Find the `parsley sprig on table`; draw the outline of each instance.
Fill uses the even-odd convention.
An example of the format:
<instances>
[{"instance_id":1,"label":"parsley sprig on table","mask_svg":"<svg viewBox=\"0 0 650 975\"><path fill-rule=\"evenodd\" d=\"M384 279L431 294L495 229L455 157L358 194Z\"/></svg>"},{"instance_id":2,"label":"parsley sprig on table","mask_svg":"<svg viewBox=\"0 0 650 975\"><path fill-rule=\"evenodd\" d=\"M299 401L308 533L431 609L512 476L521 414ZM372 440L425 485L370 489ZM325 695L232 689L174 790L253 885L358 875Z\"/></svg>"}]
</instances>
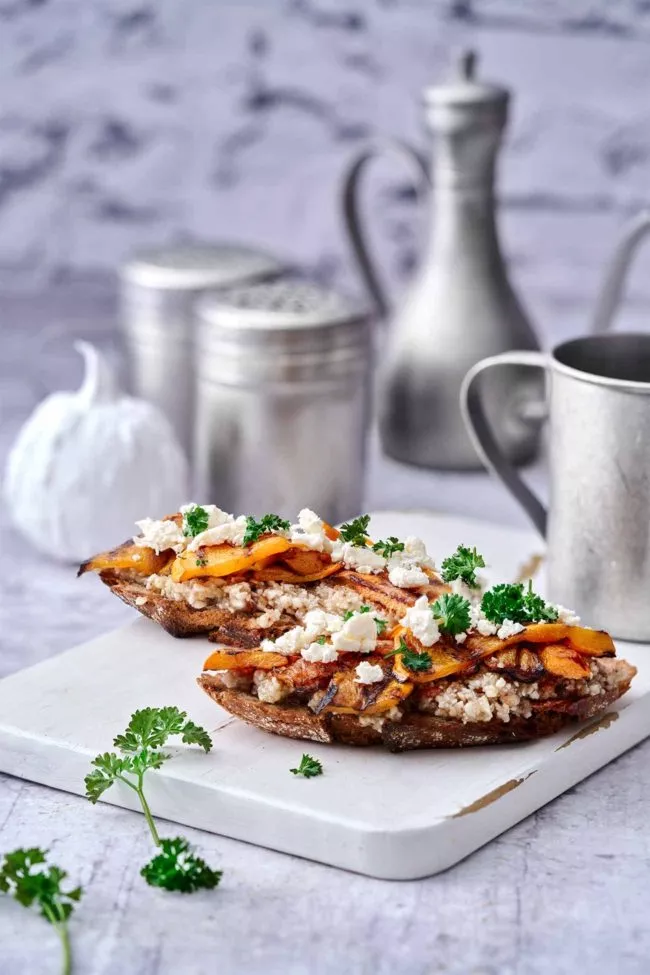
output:
<instances>
[{"instance_id":1,"label":"parsley sprig on table","mask_svg":"<svg viewBox=\"0 0 650 975\"><path fill-rule=\"evenodd\" d=\"M317 776L323 774L323 770L322 763L308 754L304 753L302 756L300 763L297 768L289 769L295 775L300 775L306 778L316 777Z\"/></svg>"},{"instance_id":2,"label":"parsley sprig on table","mask_svg":"<svg viewBox=\"0 0 650 975\"><path fill-rule=\"evenodd\" d=\"M340 536L344 541L356 546L362 547L366 546L368 539L367 535L370 518L370 514L365 514L349 522L343 524L340 529Z\"/></svg>"},{"instance_id":3,"label":"parsley sprig on table","mask_svg":"<svg viewBox=\"0 0 650 975\"><path fill-rule=\"evenodd\" d=\"M194 854L187 840L181 837L160 839L160 852L141 869L141 875L149 885L184 893L191 893L199 889L214 889L219 883L222 877L222 871L212 870L203 859Z\"/></svg>"},{"instance_id":4,"label":"parsley sprig on table","mask_svg":"<svg viewBox=\"0 0 650 975\"><path fill-rule=\"evenodd\" d=\"M119 780L137 794L154 842L163 851L140 871L147 882L171 890L195 890L200 886L215 887L221 878L220 872L210 870L201 859L195 856L184 838L161 839L144 792L144 781L147 770L159 768L173 756L160 750L172 736L179 736L184 743L200 745L207 754L213 745L206 730L188 719L187 714L175 707L147 708L134 712L124 733L116 736L112 744L122 753L108 752L97 756L91 763L95 769L85 777L86 795L94 803Z\"/></svg>"},{"instance_id":5,"label":"parsley sprig on table","mask_svg":"<svg viewBox=\"0 0 650 975\"><path fill-rule=\"evenodd\" d=\"M256 520L253 516L247 516L247 523L243 541L244 546L249 545L256 541L264 534L282 530L288 530L291 524L286 520L282 519L279 515L270 513L263 516L260 520Z\"/></svg>"},{"instance_id":6,"label":"parsley sprig on table","mask_svg":"<svg viewBox=\"0 0 650 975\"><path fill-rule=\"evenodd\" d=\"M388 624L386 620L375 616L374 619L376 626L378 635L383 633ZM360 614L366 614L372 612L372 610L370 606L364 604L356 611ZM347 611L343 617L344 622L348 621L355 615L355 611Z\"/></svg>"},{"instance_id":7,"label":"parsley sprig on table","mask_svg":"<svg viewBox=\"0 0 650 975\"><path fill-rule=\"evenodd\" d=\"M47 864L47 851L35 848L20 848L6 854L0 868L0 892L7 894L26 907L36 907L44 918L53 925L61 941L63 956L62 975L68 975L72 970L71 950L67 922L82 894L82 888L64 889L62 885L68 873L57 866Z\"/></svg>"},{"instance_id":8,"label":"parsley sprig on table","mask_svg":"<svg viewBox=\"0 0 650 975\"><path fill-rule=\"evenodd\" d=\"M531 579L526 590L523 583L496 585L482 596L481 609L485 617L492 622L499 625L503 624L506 619L523 625L536 622L553 622L558 619L558 611L541 597L533 591Z\"/></svg>"},{"instance_id":9,"label":"parsley sprig on table","mask_svg":"<svg viewBox=\"0 0 650 975\"><path fill-rule=\"evenodd\" d=\"M432 613L442 631L451 635L456 635L468 629L471 623L470 604L467 599L457 594L450 594L446 593L439 597L431 606Z\"/></svg>"},{"instance_id":10,"label":"parsley sprig on table","mask_svg":"<svg viewBox=\"0 0 650 975\"><path fill-rule=\"evenodd\" d=\"M388 559L396 553L404 551L405 545L396 536L390 536L385 540L381 540L373 544L373 550Z\"/></svg>"},{"instance_id":11,"label":"parsley sprig on table","mask_svg":"<svg viewBox=\"0 0 650 975\"><path fill-rule=\"evenodd\" d=\"M183 515L183 534L187 537L193 537L207 530L209 522L209 515L205 508L198 505L192 505Z\"/></svg>"},{"instance_id":12,"label":"parsley sprig on table","mask_svg":"<svg viewBox=\"0 0 650 975\"><path fill-rule=\"evenodd\" d=\"M471 549L460 544L453 555L442 561L441 572L443 580L448 583L459 579L471 588L478 588L478 581L475 573L478 568L485 568L485 562L483 556L478 553L475 547Z\"/></svg>"}]
</instances>

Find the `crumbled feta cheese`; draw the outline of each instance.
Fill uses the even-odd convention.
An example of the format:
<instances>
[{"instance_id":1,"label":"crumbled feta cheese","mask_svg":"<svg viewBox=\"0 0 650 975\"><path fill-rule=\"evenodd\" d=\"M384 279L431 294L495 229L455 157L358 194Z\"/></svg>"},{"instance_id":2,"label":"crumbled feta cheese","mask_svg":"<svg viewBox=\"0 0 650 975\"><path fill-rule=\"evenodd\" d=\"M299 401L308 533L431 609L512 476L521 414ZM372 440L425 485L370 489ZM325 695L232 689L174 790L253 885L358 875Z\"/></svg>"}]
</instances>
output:
<instances>
[{"instance_id":1,"label":"crumbled feta cheese","mask_svg":"<svg viewBox=\"0 0 650 975\"><path fill-rule=\"evenodd\" d=\"M524 630L524 626L521 624L508 619L505 619L503 623L499 628L497 632L498 639L505 640L521 632Z\"/></svg>"},{"instance_id":2,"label":"crumbled feta cheese","mask_svg":"<svg viewBox=\"0 0 650 975\"><path fill-rule=\"evenodd\" d=\"M370 684L379 682L384 679L384 675L383 668L378 664L374 665L363 660L356 668L356 673L355 682L362 684Z\"/></svg>"},{"instance_id":3,"label":"crumbled feta cheese","mask_svg":"<svg viewBox=\"0 0 650 975\"><path fill-rule=\"evenodd\" d=\"M467 637L467 632L463 632L455 635L455 642L458 644L462 644L466 641Z\"/></svg>"},{"instance_id":4,"label":"crumbled feta cheese","mask_svg":"<svg viewBox=\"0 0 650 975\"><path fill-rule=\"evenodd\" d=\"M214 526L208 528L191 539L187 547L190 551L195 551L204 546L214 546L228 543L237 546L242 546L247 527L247 516L240 516L236 519L231 515L227 515L225 520Z\"/></svg>"},{"instance_id":5,"label":"crumbled feta cheese","mask_svg":"<svg viewBox=\"0 0 650 975\"><path fill-rule=\"evenodd\" d=\"M315 609L306 613L304 617L304 624L307 636L311 639L320 636L337 632L343 627L343 620L341 616L326 612L320 609Z\"/></svg>"},{"instance_id":6,"label":"crumbled feta cheese","mask_svg":"<svg viewBox=\"0 0 650 975\"><path fill-rule=\"evenodd\" d=\"M301 650L301 654L302 658L309 662L316 663L329 663L337 660L338 654L335 648L331 645L314 642Z\"/></svg>"},{"instance_id":7,"label":"crumbled feta cheese","mask_svg":"<svg viewBox=\"0 0 650 975\"><path fill-rule=\"evenodd\" d=\"M386 559L371 548L366 546L355 546L348 542L343 543L337 542L332 547L331 557L333 561L343 561L347 567L355 569L361 573L371 574L383 571L386 566Z\"/></svg>"},{"instance_id":8,"label":"crumbled feta cheese","mask_svg":"<svg viewBox=\"0 0 650 975\"><path fill-rule=\"evenodd\" d=\"M394 564L389 569L389 581L394 585L400 588L411 588L427 584L429 579L425 572L419 567L415 565Z\"/></svg>"},{"instance_id":9,"label":"crumbled feta cheese","mask_svg":"<svg viewBox=\"0 0 650 975\"><path fill-rule=\"evenodd\" d=\"M429 647L439 641L440 637L439 629L430 607L427 597L423 595L417 599L413 607L410 607L400 621L401 625L409 629L418 640L425 646Z\"/></svg>"},{"instance_id":10,"label":"crumbled feta cheese","mask_svg":"<svg viewBox=\"0 0 650 975\"><path fill-rule=\"evenodd\" d=\"M162 551L172 549L178 553L185 547L186 539L181 529L172 520L157 520L146 518L136 522L136 526L140 529L141 535L134 536L133 540L136 546L151 548L158 554Z\"/></svg>"},{"instance_id":11,"label":"crumbled feta cheese","mask_svg":"<svg viewBox=\"0 0 650 975\"><path fill-rule=\"evenodd\" d=\"M340 630L332 635L332 645L338 652L347 652L370 653L376 648L377 632L376 624L372 615L368 613L356 613L348 620L344 621Z\"/></svg>"},{"instance_id":12,"label":"crumbled feta cheese","mask_svg":"<svg viewBox=\"0 0 650 975\"><path fill-rule=\"evenodd\" d=\"M424 567L435 568L434 561L429 555L423 540L415 536L408 536L404 541L404 549L403 553L394 553L398 556L402 554L404 559Z\"/></svg>"},{"instance_id":13,"label":"crumbled feta cheese","mask_svg":"<svg viewBox=\"0 0 650 975\"><path fill-rule=\"evenodd\" d=\"M558 614L558 621L570 626L579 625L582 619L575 612L556 603L555 608Z\"/></svg>"},{"instance_id":14,"label":"crumbled feta cheese","mask_svg":"<svg viewBox=\"0 0 650 975\"><path fill-rule=\"evenodd\" d=\"M299 653L302 648L307 644L305 629L300 626L296 626L283 634L274 641L266 640L262 641L262 649L265 651L282 653L290 655Z\"/></svg>"},{"instance_id":15,"label":"crumbled feta cheese","mask_svg":"<svg viewBox=\"0 0 650 975\"><path fill-rule=\"evenodd\" d=\"M497 625L483 617L480 617L475 624L477 630L481 635L486 636L496 635L497 631Z\"/></svg>"},{"instance_id":16,"label":"crumbled feta cheese","mask_svg":"<svg viewBox=\"0 0 650 975\"><path fill-rule=\"evenodd\" d=\"M268 703L277 703L283 699L290 692L290 688L285 687L275 676L266 677L257 684L257 692L259 700Z\"/></svg>"},{"instance_id":17,"label":"crumbled feta cheese","mask_svg":"<svg viewBox=\"0 0 650 975\"><path fill-rule=\"evenodd\" d=\"M291 526L289 536L291 540L312 550L328 553L333 545L325 533L324 521L310 509L305 508L301 510L298 516L298 523Z\"/></svg>"}]
</instances>

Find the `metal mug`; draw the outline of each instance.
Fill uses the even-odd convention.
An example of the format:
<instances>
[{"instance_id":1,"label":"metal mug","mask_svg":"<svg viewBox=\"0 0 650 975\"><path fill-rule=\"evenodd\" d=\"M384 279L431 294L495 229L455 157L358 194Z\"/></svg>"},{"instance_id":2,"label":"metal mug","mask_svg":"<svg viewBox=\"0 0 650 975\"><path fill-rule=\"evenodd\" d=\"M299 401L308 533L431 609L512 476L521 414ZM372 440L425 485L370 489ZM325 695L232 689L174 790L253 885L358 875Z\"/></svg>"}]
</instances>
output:
<instances>
[{"instance_id":1,"label":"metal mug","mask_svg":"<svg viewBox=\"0 0 650 975\"><path fill-rule=\"evenodd\" d=\"M576 610L587 625L605 629L620 639L650 641L650 334L633 333L589 335L562 343L549 354L534 352L509 352L483 360L469 371L461 389L461 408L471 437L487 468L497 475L525 510L542 536L547 539L548 598ZM500 366L513 364L546 371L550 427L550 501L549 512L502 453L483 408L482 375Z\"/></svg>"}]
</instances>

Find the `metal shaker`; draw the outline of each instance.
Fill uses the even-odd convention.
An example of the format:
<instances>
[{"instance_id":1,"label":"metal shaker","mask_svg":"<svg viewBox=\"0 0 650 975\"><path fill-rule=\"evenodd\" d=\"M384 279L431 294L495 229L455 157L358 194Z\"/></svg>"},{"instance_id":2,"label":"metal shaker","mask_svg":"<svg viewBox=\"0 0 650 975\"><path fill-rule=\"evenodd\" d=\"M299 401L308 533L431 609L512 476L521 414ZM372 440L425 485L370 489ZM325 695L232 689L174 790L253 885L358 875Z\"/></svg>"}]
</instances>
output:
<instances>
[{"instance_id":1,"label":"metal shaker","mask_svg":"<svg viewBox=\"0 0 650 975\"><path fill-rule=\"evenodd\" d=\"M198 295L206 289L276 276L284 269L281 263L267 254L248 247L231 245L201 245L197 244L145 250L137 253L121 270L121 323L126 346L129 371L128 382L131 393L155 404L167 415L186 453L190 455L193 436L195 388L193 360L193 308Z\"/></svg>"},{"instance_id":2,"label":"metal shaker","mask_svg":"<svg viewBox=\"0 0 650 975\"><path fill-rule=\"evenodd\" d=\"M223 508L258 516L271 511L293 520L300 508L309 507L334 524L360 512L363 498L366 436L368 425L372 359L370 322L366 314L350 301L333 292L302 280L283 280L224 290L202 298L197 305L197 404L195 453L199 494Z\"/></svg>"}]
</instances>

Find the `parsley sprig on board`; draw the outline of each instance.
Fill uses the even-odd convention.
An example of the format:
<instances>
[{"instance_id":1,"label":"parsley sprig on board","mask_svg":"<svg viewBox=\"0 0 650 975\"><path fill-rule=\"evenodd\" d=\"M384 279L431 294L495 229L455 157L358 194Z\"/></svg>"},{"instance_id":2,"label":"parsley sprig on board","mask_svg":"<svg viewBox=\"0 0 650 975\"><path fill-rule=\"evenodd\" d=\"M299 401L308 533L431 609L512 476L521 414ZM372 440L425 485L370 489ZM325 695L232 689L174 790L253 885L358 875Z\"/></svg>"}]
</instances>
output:
<instances>
[{"instance_id":1,"label":"parsley sprig on board","mask_svg":"<svg viewBox=\"0 0 650 975\"><path fill-rule=\"evenodd\" d=\"M523 625L536 622L553 622L558 619L558 612L555 607L546 603L544 599L534 592L531 579L526 590L523 583L496 585L484 594L481 603L481 609L485 617L492 622L499 625L503 624L506 619Z\"/></svg>"},{"instance_id":2,"label":"parsley sprig on board","mask_svg":"<svg viewBox=\"0 0 650 975\"><path fill-rule=\"evenodd\" d=\"M137 794L155 845L162 851L142 869L141 874L148 883L170 890L192 891L203 885L211 889L217 885L221 877L220 871L213 871L199 858L195 856L184 838L161 839L144 792L144 781L147 770L161 768L172 756L161 750L171 736L179 736L184 743L200 745L207 754L213 745L206 730L188 719L187 714L175 707L147 708L134 712L124 733L116 736L113 743L120 753L108 752L97 756L91 763L95 769L85 777L86 795L94 803L119 780Z\"/></svg>"},{"instance_id":3,"label":"parsley sprig on board","mask_svg":"<svg viewBox=\"0 0 650 975\"><path fill-rule=\"evenodd\" d=\"M291 773L308 778L314 777L323 774L323 767L320 761L305 753L302 756L300 763L297 768L290 769Z\"/></svg>"},{"instance_id":4,"label":"parsley sprig on board","mask_svg":"<svg viewBox=\"0 0 650 975\"><path fill-rule=\"evenodd\" d=\"M63 956L62 975L69 975L72 969L71 949L67 922L82 894L82 888L63 889L63 882L67 876L67 872L58 867L47 863L47 851L34 846L34 848L20 848L6 854L0 868L0 891L14 898L17 902L26 907L36 907L41 915L54 927L61 941Z\"/></svg>"},{"instance_id":5,"label":"parsley sprig on board","mask_svg":"<svg viewBox=\"0 0 650 975\"><path fill-rule=\"evenodd\" d=\"M256 520L253 516L247 516L247 524L243 542L245 546L251 544L259 539L261 535L290 528L290 523L279 516L280 515L270 513L263 516L260 520Z\"/></svg>"},{"instance_id":6,"label":"parsley sprig on board","mask_svg":"<svg viewBox=\"0 0 650 975\"><path fill-rule=\"evenodd\" d=\"M344 541L356 546L363 547L367 544L368 539L367 535L370 518L370 514L365 514L349 522L343 524L340 529L340 536Z\"/></svg>"},{"instance_id":7,"label":"parsley sprig on board","mask_svg":"<svg viewBox=\"0 0 650 975\"><path fill-rule=\"evenodd\" d=\"M448 583L459 579L471 588L478 588L478 582L475 571L479 568L485 568L485 562L483 556L478 553L475 547L471 549L461 544L453 555L442 561L441 572L443 580Z\"/></svg>"},{"instance_id":8,"label":"parsley sprig on board","mask_svg":"<svg viewBox=\"0 0 650 975\"><path fill-rule=\"evenodd\" d=\"M183 534L187 537L193 537L207 530L209 522L209 515L205 508L198 505L192 505L183 515Z\"/></svg>"}]
</instances>

